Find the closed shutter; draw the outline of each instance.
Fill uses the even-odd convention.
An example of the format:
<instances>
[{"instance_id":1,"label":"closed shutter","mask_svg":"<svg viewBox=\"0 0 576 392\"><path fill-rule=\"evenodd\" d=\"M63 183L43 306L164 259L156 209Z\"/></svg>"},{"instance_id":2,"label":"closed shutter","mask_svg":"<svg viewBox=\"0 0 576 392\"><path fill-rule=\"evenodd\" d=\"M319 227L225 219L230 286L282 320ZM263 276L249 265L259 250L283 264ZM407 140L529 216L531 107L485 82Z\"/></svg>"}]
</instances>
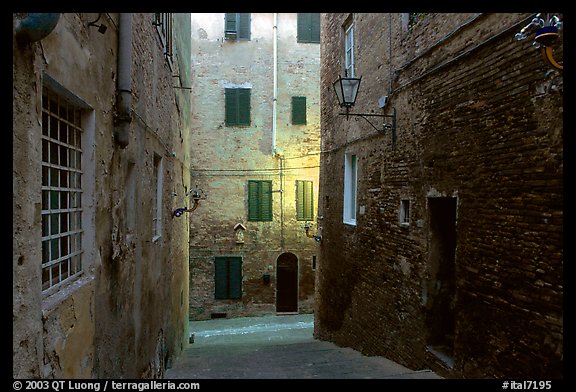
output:
<instances>
[{"instance_id":1,"label":"closed shutter","mask_svg":"<svg viewBox=\"0 0 576 392\"><path fill-rule=\"evenodd\" d=\"M245 39L250 40L251 26L250 27L251 21L251 14L249 13L240 13L238 18L239 22L238 31L238 39Z\"/></svg>"},{"instance_id":2,"label":"closed shutter","mask_svg":"<svg viewBox=\"0 0 576 392\"><path fill-rule=\"evenodd\" d=\"M297 42L301 42L305 43L310 42L310 31L309 27L310 15L309 13L297 13Z\"/></svg>"},{"instance_id":3,"label":"closed shutter","mask_svg":"<svg viewBox=\"0 0 576 392\"><path fill-rule=\"evenodd\" d=\"M215 299L225 299L229 297L227 297L228 285L228 273L227 258L223 257L215 257Z\"/></svg>"},{"instance_id":4,"label":"closed shutter","mask_svg":"<svg viewBox=\"0 0 576 392\"><path fill-rule=\"evenodd\" d=\"M299 125L306 124L306 97L292 97L292 124Z\"/></svg>"},{"instance_id":5,"label":"closed shutter","mask_svg":"<svg viewBox=\"0 0 576 392\"><path fill-rule=\"evenodd\" d=\"M215 299L240 299L242 296L242 257L215 257Z\"/></svg>"},{"instance_id":6,"label":"closed shutter","mask_svg":"<svg viewBox=\"0 0 576 392\"><path fill-rule=\"evenodd\" d=\"M272 181L264 181L248 180L248 221L272 221Z\"/></svg>"},{"instance_id":7,"label":"closed shutter","mask_svg":"<svg viewBox=\"0 0 576 392\"><path fill-rule=\"evenodd\" d=\"M297 220L302 221L306 221L313 220L314 203L313 192L313 181L297 181L296 192L297 196L296 201L297 216Z\"/></svg>"},{"instance_id":8,"label":"closed shutter","mask_svg":"<svg viewBox=\"0 0 576 392\"><path fill-rule=\"evenodd\" d=\"M238 120L237 125L250 125L250 89L238 89Z\"/></svg>"},{"instance_id":9,"label":"closed shutter","mask_svg":"<svg viewBox=\"0 0 576 392\"><path fill-rule=\"evenodd\" d=\"M225 88L225 126L243 126L250 125L250 89L242 88Z\"/></svg>"},{"instance_id":10,"label":"closed shutter","mask_svg":"<svg viewBox=\"0 0 576 392\"><path fill-rule=\"evenodd\" d=\"M297 18L297 42L304 43L320 43L320 13L298 13Z\"/></svg>"},{"instance_id":11,"label":"closed shutter","mask_svg":"<svg viewBox=\"0 0 576 392\"><path fill-rule=\"evenodd\" d=\"M231 126L236 125L237 121L237 89L230 89L226 88L225 91L225 126Z\"/></svg>"},{"instance_id":12,"label":"closed shutter","mask_svg":"<svg viewBox=\"0 0 576 392\"><path fill-rule=\"evenodd\" d=\"M229 292L228 294L230 299L240 299L242 296L242 261L241 257L231 257L228 259L229 265Z\"/></svg>"}]
</instances>

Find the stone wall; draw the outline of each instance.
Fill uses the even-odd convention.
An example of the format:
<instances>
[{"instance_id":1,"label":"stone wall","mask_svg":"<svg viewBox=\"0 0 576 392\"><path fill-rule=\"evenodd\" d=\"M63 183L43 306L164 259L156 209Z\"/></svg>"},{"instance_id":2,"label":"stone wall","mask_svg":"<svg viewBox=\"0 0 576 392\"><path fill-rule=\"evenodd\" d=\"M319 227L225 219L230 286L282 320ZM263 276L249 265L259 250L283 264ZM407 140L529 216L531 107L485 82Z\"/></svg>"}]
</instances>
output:
<instances>
[{"instance_id":1,"label":"stone wall","mask_svg":"<svg viewBox=\"0 0 576 392\"><path fill-rule=\"evenodd\" d=\"M168 67L157 32L152 24L154 14L132 14L133 31L132 104L129 144L124 150L114 141L119 14L102 14L100 22L109 27L104 35L88 25L98 14L63 13L53 31L40 42L20 45L14 42L13 67L14 89L14 193L21 196L13 198L14 216L14 301L13 377L65 378L140 377L161 377L174 356L178 355L187 339L188 227L186 222L172 220L172 210L185 201L189 183L188 126L189 92L174 91L173 73L178 74L178 68L188 64L189 49L182 50L182 44L189 41L189 19L178 15L174 23L188 32L186 36L179 30L172 70ZM83 177L83 274L76 281L68 283L51 295L42 292L39 266L41 241L41 172L42 143L41 90L48 80L52 88L83 103L84 120ZM164 173L162 201L162 234L157 238L152 238L152 201L156 186L151 181L154 155L162 157Z\"/></svg>"},{"instance_id":2,"label":"stone wall","mask_svg":"<svg viewBox=\"0 0 576 392\"><path fill-rule=\"evenodd\" d=\"M562 73L549 67L528 41L514 41L514 35L530 21L530 14L431 14L409 29L402 14L370 14L328 14L322 18L322 149L319 215L324 217L317 286L316 336L374 355L382 355L415 369L432 368L450 377L562 377L563 308L563 248ZM397 130L377 134L365 121L347 121L341 116L331 84L342 72L343 23L351 16L355 24L356 74L363 77L354 113L377 112L379 96L390 95L387 113L397 109ZM449 236L433 225L442 219L433 203L449 199L456 203L452 284L451 310L440 314L434 306L442 281L435 250L439 243L435 236ZM342 224L344 153L358 155L358 214L356 226ZM449 358L433 355L435 330L444 328L437 319L442 315L455 317ZM410 200L410 224L399 224L401 199ZM561 46L554 51L562 59Z\"/></svg>"}]
</instances>

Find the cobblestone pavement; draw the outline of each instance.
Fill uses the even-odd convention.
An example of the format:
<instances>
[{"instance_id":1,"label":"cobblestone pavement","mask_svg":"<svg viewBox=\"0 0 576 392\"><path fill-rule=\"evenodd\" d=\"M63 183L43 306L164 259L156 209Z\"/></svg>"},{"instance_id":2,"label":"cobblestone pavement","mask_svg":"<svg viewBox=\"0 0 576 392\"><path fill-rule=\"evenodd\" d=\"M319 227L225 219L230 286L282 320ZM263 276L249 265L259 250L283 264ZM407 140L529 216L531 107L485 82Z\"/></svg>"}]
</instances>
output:
<instances>
[{"instance_id":1,"label":"cobblestone pavement","mask_svg":"<svg viewBox=\"0 0 576 392\"><path fill-rule=\"evenodd\" d=\"M414 371L382 357L364 355L350 348L339 347L332 343L313 339L313 314L301 314L299 315L278 315L229 319L218 319L203 321L192 321L190 330L194 337L194 342L187 347L166 372L166 379L395 379L435 379L442 378L429 370Z\"/></svg>"}]
</instances>

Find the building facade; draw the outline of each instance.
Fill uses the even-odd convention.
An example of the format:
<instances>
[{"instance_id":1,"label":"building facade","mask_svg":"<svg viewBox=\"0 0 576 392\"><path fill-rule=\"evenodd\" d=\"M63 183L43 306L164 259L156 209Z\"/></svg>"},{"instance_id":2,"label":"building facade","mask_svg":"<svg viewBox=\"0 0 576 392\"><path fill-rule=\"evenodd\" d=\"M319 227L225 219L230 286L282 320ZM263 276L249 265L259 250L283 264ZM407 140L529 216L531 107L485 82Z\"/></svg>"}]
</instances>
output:
<instances>
[{"instance_id":1,"label":"building facade","mask_svg":"<svg viewBox=\"0 0 576 392\"><path fill-rule=\"evenodd\" d=\"M431 368L448 377L485 378L500 377L559 378L563 377L563 71L547 63L530 39L515 41L515 36L536 14L322 14L321 115L322 150L320 178L319 221L322 231L317 276L315 336L374 355L382 355L413 369ZM349 113L386 115L387 127L372 127L363 118L338 115L346 110L340 107L332 84L343 75L361 77L357 100ZM551 46L555 57L562 59L562 39Z\"/></svg>"},{"instance_id":2,"label":"building facade","mask_svg":"<svg viewBox=\"0 0 576 392\"><path fill-rule=\"evenodd\" d=\"M190 178L189 173L190 91L182 88L190 84L190 14L123 14L64 13L60 14L13 14L13 378L145 378L162 377L173 358L179 354L188 338L188 226L186 221L173 219L172 211L186 200Z\"/></svg>"},{"instance_id":3,"label":"building facade","mask_svg":"<svg viewBox=\"0 0 576 392\"><path fill-rule=\"evenodd\" d=\"M320 49L319 14L227 13L192 14L193 108L191 154L194 158L191 169L191 185L207 196L189 216L190 222L190 318L197 319L278 313L311 312L313 308L315 264L317 245L312 237L316 232L320 134L319 85Z\"/></svg>"}]
</instances>

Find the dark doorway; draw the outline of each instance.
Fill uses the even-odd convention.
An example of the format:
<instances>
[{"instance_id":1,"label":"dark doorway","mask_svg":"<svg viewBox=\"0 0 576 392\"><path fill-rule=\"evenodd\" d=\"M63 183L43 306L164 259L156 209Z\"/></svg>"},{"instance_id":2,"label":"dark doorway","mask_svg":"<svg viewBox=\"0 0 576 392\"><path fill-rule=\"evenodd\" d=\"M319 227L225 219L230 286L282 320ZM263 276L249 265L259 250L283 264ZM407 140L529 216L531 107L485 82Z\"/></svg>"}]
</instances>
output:
<instances>
[{"instance_id":1,"label":"dark doorway","mask_svg":"<svg viewBox=\"0 0 576 392\"><path fill-rule=\"evenodd\" d=\"M277 264L276 311L279 313L291 313L298 312L298 259L293 253L284 253L278 257Z\"/></svg>"},{"instance_id":2,"label":"dark doorway","mask_svg":"<svg viewBox=\"0 0 576 392\"><path fill-rule=\"evenodd\" d=\"M429 237L429 254L430 276L427 286L427 305L428 345L435 350L451 357L453 357L455 325L455 265L456 243L456 221L457 201L456 197L435 197L428 200L430 232Z\"/></svg>"}]
</instances>

